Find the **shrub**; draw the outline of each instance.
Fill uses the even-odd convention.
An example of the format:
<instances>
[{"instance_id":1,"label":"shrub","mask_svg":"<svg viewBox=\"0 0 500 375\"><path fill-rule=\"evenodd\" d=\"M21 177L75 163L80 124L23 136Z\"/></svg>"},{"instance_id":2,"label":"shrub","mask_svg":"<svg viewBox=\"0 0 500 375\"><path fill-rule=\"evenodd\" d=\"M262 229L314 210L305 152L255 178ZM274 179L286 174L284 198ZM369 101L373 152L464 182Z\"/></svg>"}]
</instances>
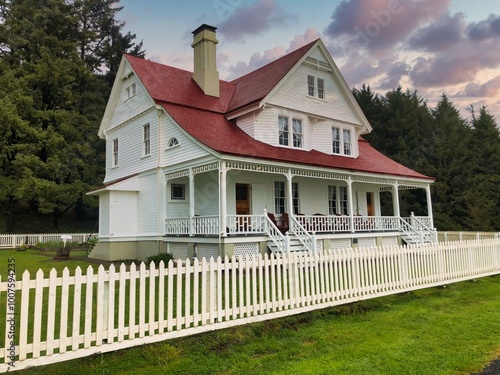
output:
<instances>
[{"instance_id":1,"label":"shrub","mask_svg":"<svg viewBox=\"0 0 500 375\"><path fill-rule=\"evenodd\" d=\"M173 260L173 254L169 253L160 253L160 254L149 256L147 259L147 264L149 264L153 261L156 266L159 265L160 261L163 261L166 266L170 260Z\"/></svg>"}]
</instances>

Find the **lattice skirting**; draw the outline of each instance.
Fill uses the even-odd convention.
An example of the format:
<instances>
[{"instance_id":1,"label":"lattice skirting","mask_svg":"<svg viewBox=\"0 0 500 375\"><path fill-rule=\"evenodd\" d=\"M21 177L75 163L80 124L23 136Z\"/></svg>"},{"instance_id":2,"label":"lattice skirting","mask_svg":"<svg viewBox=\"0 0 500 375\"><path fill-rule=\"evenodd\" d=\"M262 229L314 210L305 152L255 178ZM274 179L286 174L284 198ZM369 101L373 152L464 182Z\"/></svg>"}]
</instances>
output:
<instances>
[{"instance_id":1,"label":"lattice skirting","mask_svg":"<svg viewBox=\"0 0 500 375\"><path fill-rule=\"evenodd\" d=\"M255 256L259 254L259 244L257 243L243 243L239 244L235 244L234 247L234 254L236 257L247 256Z\"/></svg>"}]
</instances>

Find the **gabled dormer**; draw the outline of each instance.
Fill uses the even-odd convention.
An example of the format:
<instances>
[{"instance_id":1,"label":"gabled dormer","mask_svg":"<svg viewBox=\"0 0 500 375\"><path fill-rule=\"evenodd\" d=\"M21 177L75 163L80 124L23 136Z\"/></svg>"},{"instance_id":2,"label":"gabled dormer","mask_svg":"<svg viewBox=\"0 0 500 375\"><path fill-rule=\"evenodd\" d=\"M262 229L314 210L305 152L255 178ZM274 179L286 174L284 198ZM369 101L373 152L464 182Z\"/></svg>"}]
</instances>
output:
<instances>
[{"instance_id":1,"label":"gabled dormer","mask_svg":"<svg viewBox=\"0 0 500 375\"><path fill-rule=\"evenodd\" d=\"M276 80L273 86L260 98L229 113L228 117L234 119L240 128L257 140L279 147L299 149L306 151L315 150L328 154L349 157L358 157L358 140L360 136L371 132L371 127L330 55L321 40L317 40L236 81L235 98L244 95L237 91L248 89L252 82L263 82L267 77L271 81ZM277 81L275 72L283 72L282 76ZM238 101L233 99L233 103Z\"/></svg>"}]
</instances>

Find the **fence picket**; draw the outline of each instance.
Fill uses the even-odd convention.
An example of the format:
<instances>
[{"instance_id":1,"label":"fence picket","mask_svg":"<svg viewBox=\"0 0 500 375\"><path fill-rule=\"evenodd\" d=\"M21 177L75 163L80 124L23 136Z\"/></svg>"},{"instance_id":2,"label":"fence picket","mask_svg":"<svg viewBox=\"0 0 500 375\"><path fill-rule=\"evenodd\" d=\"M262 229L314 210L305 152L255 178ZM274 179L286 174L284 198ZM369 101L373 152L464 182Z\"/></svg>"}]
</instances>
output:
<instances>
[{"instance_id":1,"label":"fence picket","mask_svg":"<svg viewBox=\"0 0 500 375\"><path fill-rule=\"evenodd\" d=\"M57 271L53 268L49 274L49 279L48 302L48 309L46 330L46 355L49 356L54 353L54 334L55 328L56 296Z\"/></svg>"},{"instance_id":2,"label":"fence picket","mask_svg":"<svg viewBox=\"0 0 500 375\"><path fill-rule=\"evenodd\" d=\"M72 351L76 351L79 347L80 341L80 327L81 305L81 293L82 275L82 271L80 267L75 268L74 283L74 288L73 305L72 342Z\"/></svg>"},{"instance_id":3,"label":"fence picket","mask_svg":"<svg viewBox=\"0 0 500 375\"><path fill-rule=\"evenodd\" d=\"M88 266L86 276L86 281L85 285L86 289L85 300L85 313L84 344L84 348L89 348L91 345L92 333L93 309L93 289L94 285L93 276L93 270L92 266Z\"/></svg>"},{"instance_id":4,"label":"fence picket","mask_svg":"<svg viewBox=\"0 0 500 375\"><path fill-rule=\"evenodd\" d=\"M67 350L67 327L68 317L69 295L69 288L70 284L69 269L65 267L62 273L61 281L62 289L61 287L60 310L61 314L60 319L59 342L59 353L65 353Z\"/></svg>"}]
</instances>

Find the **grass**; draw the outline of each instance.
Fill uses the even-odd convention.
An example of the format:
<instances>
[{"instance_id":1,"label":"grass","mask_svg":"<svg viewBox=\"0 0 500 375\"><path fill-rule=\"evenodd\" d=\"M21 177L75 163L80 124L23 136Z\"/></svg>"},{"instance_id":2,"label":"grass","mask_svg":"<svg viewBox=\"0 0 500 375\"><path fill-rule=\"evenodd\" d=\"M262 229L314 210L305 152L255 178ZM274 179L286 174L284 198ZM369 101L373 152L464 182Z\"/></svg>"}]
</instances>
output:
<instances>
[{"instance_id":1,"label":"grass","mask_svg":"<svg viewBox=\"0 0 500 375\"><path fill-rule=\"evenodd\" d=\"M29 270L32 279L39 269L42 269L46 277L52 268L56 269L59 275L61 275L62 271L66 266L73 275L74 271L79 265L83 271L90 265L89 261L85 258L87 254L87 250L72 250L68 260L55 260L53 256L57 255L55 251L43 251L31 249L24 251L20 251L9 249L7 250L0 250L0 275L2 275L2 281L4 281L4 277L7 273L8 259L15 259L16 273L17 280L21 280L24 271Z\"/></svg>"},{"instance_id":2,"label":"grass","mask_svg":"<svg viewBox=\"0 0 500 375\"><path fill-rule=\"evenodd\" d=\"M56 364L17 372L21 374L275 374L430 374L468 374L479 370L500 353L500 276L479 279L475 282L465 282L449 285L446 289L432 288L322 310L290 317L197 335ZM0 267L7 263L0 251Z\"/></svg>"}]
</instances>

